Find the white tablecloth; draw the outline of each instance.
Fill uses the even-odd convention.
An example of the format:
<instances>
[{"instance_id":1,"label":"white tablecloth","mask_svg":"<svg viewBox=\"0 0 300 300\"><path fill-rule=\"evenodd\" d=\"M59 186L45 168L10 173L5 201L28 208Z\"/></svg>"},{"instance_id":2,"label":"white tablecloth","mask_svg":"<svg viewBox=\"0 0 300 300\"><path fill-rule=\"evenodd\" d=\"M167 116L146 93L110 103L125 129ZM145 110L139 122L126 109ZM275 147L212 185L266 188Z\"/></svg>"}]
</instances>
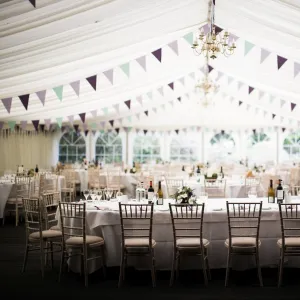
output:
<instances>
[{"instance_id":1,"label":"white tablecloth","mask_svg":"<svg viewBox=\"0 0 300 300\"><path fill-rule=\"evenodd\" d=\"M120 222L118 208L118 202L109 205L110 210L95 210L94 203L87 211L87 234L101 236L105 239L106 261L108 266L119 266L120 262L121 248L121 241ZM226 203L226 199L208 199L205 210L204 219L204 237L210 241L209 250L209 259L211 268L226 268L227 249L224 245L224 241L228 236L228 229L227 216L225 207ZM261 244L260 256L261 266L273 266L277 265L279 256L279 249L277 245L277 240L281 237L279 211L276 204L268 204L266 198L257 198L256 200L264 199L264 208L262 215L260 234ZM153 237L157 243L155 249L156 265L157 269L170 269L171 265L173 248L173 239L170 213L166 204L162 209L166 210L160 211L155 210L153 222ZM233 267L246 269L255 266L253 258L246 256L238 257L233 260ZM128 263L141 268L148 268L147 262L138 258L132 258ZM73 271L80 272L80 262L75 256L70 262L70 266ZM190 267L195 268L196 257L184 259L183 267ZM91 261L89 265L89 271L92 272L100 267L100 263L96 261ZM300 265L300 261L296 258L289 258L288 264L293 266ZM248 198L244 199L230 199L239 202L249 202ZM214 210L222 207L221 211Z\"/></svg>"}]
</instances>

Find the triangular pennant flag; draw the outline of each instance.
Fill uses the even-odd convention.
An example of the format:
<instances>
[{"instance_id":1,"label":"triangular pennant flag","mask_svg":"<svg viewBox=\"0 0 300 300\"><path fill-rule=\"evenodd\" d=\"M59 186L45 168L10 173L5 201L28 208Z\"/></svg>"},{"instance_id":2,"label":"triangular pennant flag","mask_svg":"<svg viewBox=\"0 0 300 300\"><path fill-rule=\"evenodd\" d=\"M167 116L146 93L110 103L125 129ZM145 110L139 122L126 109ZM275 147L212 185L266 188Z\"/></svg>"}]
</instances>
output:
<instances>
[{"instance_id":1,"label":"triangular pennant flag","mask_svg":"<svg viewBox=\"0 0 300 300\"><path fill-rule=\"evenodd\" d=\"M273 120L276 116L276 114L272 114L272 118Z\"/></svg>"},{"instance_id":2,"label":"triangular pennant flag","mask_svg":"<svg viewBox=\"0 0 300 300\"><path fill-rule=\"evenodd\" d=\"M291 111L293 111L296 106L296 104L295 103L291 103Z\"/></svg>"},{"instance_id":3,"label":"triangular pennant flag","mask_svg":"<svg viewBox=\"0 0 300 300\"><path fill-rule=\"evenodd\" d=\"M180 83L184 86L185 84L185 79L186 78L182 77L178 79Z\"/></svg>"},{"instance_id":4,"label":"triangular pennant flag","mask_svg":"<svg viewBox=\"0 0 300 300\"><path fill-rule=\"evenodd\" d=\"M136 99L138 103L142 106L143 106L142 97L143 96L138 96Z\"/></svg>"},{"instance_id":5,"label":"triangular pennant flag","mask_svg":"<svg viewBox=\"0 0 300 300\"><path fill-rule=\"evenodd\" d=\"M88 126L85 122L82 126L84 131L87 131L88 130Z\"/></svg>"},{"instance_id":6,"label":"triangular pennant flag","mask_svg":"<svg viewBox=\"0 0 300 300\"><path fill-rule=\"evenodd\" d=\"M248 93L251 94L254 89L254 87L249 86Z\"/></svg>"},{"instance_id":7,"label":"triangular pennant flag","mask_svg":"<svg viewBox=\"0 0 300 300\"><path fill-rule=\"evenodd\" d=\"M113 69L109 69L111 70L104 71L103 73L110 82L112 85L113 83Z\"/></svg>"},{"instance_id":8,"label":"triangular pennant flag","mask_svg":"<svg viewBox=\"0 0 300 300\"><path fill-rule=\"evenodd\" d=\"M244 84L244 83L239 81L237 87L239 91L240 89Z\"/></svg>"},{"instance_id":9,"label":"triangular pennant flag","mask_svg":"<svg viewBox=\"0 0 300 300\"><path fill-rule=\"evenodd\" d=\"M4 106L8 113L10 113L11 109L12 102L12 98L5 98L0 100L2 101L2 102Z\"/></svg>"},{"instance_id":10,"label":"triangular pennant flag","mask_svg":"<svg viewBox=\"0 0 300 300\"><path fill-rule=\"evenodd\" d=\"M92 130L93 137L94 136L95 136L97 131L96 130Z\"/></svg>"},{"instance_id":11,"label":"triangular pennant flag","mask_svg":"<svg viewBox=\"0 0 300 300\"><path fill-rule=\"evenodd\" d=\"M93 75L93 76L86 78L86 79L96 92L97 84L97 75Z\"/></svg>"},{"instance_id":12,"label":"triangular pennant flag","mask_svg":"<svg viewBox=\"0 0 300 300\"><path fill-rule=\"evenodd\" d=\"M161 95L161 96L165 96L164 95L163 87L161 87L157 89L158 91Z\"/></svg>"},{"instance_id":13,"label":"triangular pennant flag","mask_svg":"<svg viewBox=\"0 0 300 300\"><path fill-rule=\"evenodd\" d=\"M77 124L73 125L73 126L76 133L79 131L79 126L80 125Z\"/></svg>"},{"instance_id":14,"label":"triangular pennant flag","mask_svg":"<svg viewBox=\"0 0 300 300\"><path fill-rule=\"evenodd\" d=\"M115 128L116 133L119 134L119 130L121 130L119 128Z\"/></svg>"},{"instance_id":15,"label":"triangular pennant flag","mask_svg":"<svg viewBox=\"0 0 300 300\"><path fill-rule=\"evenodd\" d=\"M243 102L241 101L239 101L239 105L240 107Z\"/></svg>"},{"instance_id":16,"label":"triangular pennant flag","mask_svg":"<svg viewBox=\"0 0 300 300\"><path fill-rule=\"evenodd\" d=\"M254 135L256 134L256 129L254 129L252 130Z\"/></svg>"},{"instance_id":17,"label":"triangular pennant flag","mask_svg":"<svg viewBox=\"0 0 300 300\"><path fill-rule=\"evenodd\" d=\"M93 110L92 112L91 110L91 114L93 118L96 118L97 116L97 110Z\"/></svg>"},{"instance_id":18,"label":"triangular pennant flag","mask_svg":"<svg viewBox=\"0 0 300 300\"><path fill-rule=\"evenodd\" d=\"M261 47L261 51L260 64L262 64L266 58L270 55L271 52L268 51L262 48Z\"/></svg>"},{"instance_id":19,"label":"triangular pennant flag","mask_svg":"<svg viewBox=\"0 0 300 300\"><path fill-rule=\"evenodd\" d=\"M100 124L100 125L103 129L105 126L106 121L105 123L105 121L101 121Z\"/></svg>"},{"instance_id":20,"label":"triangular pennant flag","mask_svg":"<svg viewBox=\"0 0 300 300\"><path fill-rule=\"evenodd\" d=\"M91 128L94 130L98 129L97 128L97 124L94 122L95 123L91 123Z\"/></svg>"},{"instance_id":21,"label":"triangular pennant flag","mask_svg":"<svg viewBox=\"0 0 300 300\"><path fill-rule=\"evenodd\" d=\"M188 75L193 79L195 79L195 72L192 72Z\"/></svg>"},{"instance_id":22,"label":"triangular pennant flag","mask_svg":"<svg viewBox=\"0 0 300 300\"><path fill-rule=\"evenodd\" d=\"M275 98L275 96L271 95L270 96L270 104L272 104Z\"/></svg>"},{"instance_id":23,"label":"triangular pennant flag","mask_svg":"<svg viewBox=\"0 0 300 300\"><path fill-rule=\"evenodd\" d=\"M41 90L43 91L36 92L37 97L38 97L44 107L45 104L46 92L46 90Z\"/></svg>"},{"instance_id":24,"label":"triangular pennant flag","mask_svg":"<svg viewBox=\"0 0 300 300\"><path fill-rule=\"evenodd\" d=\"M145 115L148 116L148 111L144 111Z\"/></svg>"},{"instance_id":25,"label":"triangular pennant flag","mask_svg":"<svg viewBox=\"0 0 300 300\"><path fill-rule=\"evenodd\" d=\"M139 121L140 119L140 114L136 114L136 117Z\"/></svg>"},{"instance_id":26,"label":"triangular pennant flag","mask_svg":"<svg viewBox=\"0 0 300 300\"><path fill-rule=\"evenodd\" d=\"M32 120L32 123L36 131L38 131L39 120Z\"/></svg>"},{"instance_id":27,"label":"triangular pennant flag","mask_svg":"<svg viewBox=\"0 0 300 300\"><path fill-rule=\"evenodd\" d=\"M22 130L26 130L27 125L27 121L21 121L20 124L21 124L21 128Z\"/></svg>"},{"instance_id":28,"label":"triangular pennant flag","mask_svg":"<svg viewBox=\"0 0 300 300\"><path fill-rule=\"evenodd\" d=\"M177 135L179 134L179 130L177 128L175 131Z\"/></svg>"},{"instance_id":29,"label":"triangular pennant flag","mask_svg":"<svg viewBox=\"0 0 300 300\"><path fill-rule=\"evenodd\" d=\"M247 41L245 41L245 47L244 56L246 56L249 52L255 45Z\"/></svg>"},{"instance_id":30,"label":"triangular pennant flag","mask_svg":"<svg viewBox=\"0 0 300 300\"><path fill-rule=\"evenodd\" d=\"M223 32L223 28L219 27L220 26L215 25L215 31L216 35L220 33L222 30ZM214 2L216 1L214 0L213 0Z\"/></svg>"},{"instance_id":31,"label":"triangular pennant flag","mask_svg":"<svg viewBox=\"0 0 300 300\"><path fill-rule=\"evenodd\" d=\"M79 116L83 124L84 122L85 124L85 117L86 113L80 113Z\"/></svg>"},{"instance_id":32,"label":"triangular pennant flag","mask_svg":"<svg viewBox=\"0 0 300 300\"><path fill-rule=\"evenodd\" d=\"M288 59L281 56L277 55L277 61L278 71L282 66L287 60Z\"/></svg>"},{"instance_id":33,"label":"triangular pennant flag","mask_svg":"<svg viewBox=\"0 0 300 300\"><path fill-rule=\"evenodd\" d=\"M130 65L128 61L127 63L120 65L120 67L122 70L127 76L128 77L130 77Z\"/></svg>"},{"instance_id":34,"label":"triangular pennant flag","mask_svg":"<svg viewBox=\"0 0 300 300\"><path fill-rule=\"evenodd\" d=\"M259 100L261 100L261 99L264 95L265 93L263 91L259 91Z\"/></svg>"},{"instance_id":35,"label":"triangular pennant flag","mask_svg":"<svg viewBox=\"0 0 300 300\"><path fill-rule=\"evenodd\" d=\"M131 100L128 100L124 102L130 111L131 105Z\"/></svg>"},{"instance_id":36,"label":"triangular pennant flag","mask_svg":"<svg viewBox=\"0 0 300 300\"><path fill-rule=\"evenodd\" d=\"M182 37L191 45L193 45L193 32L191 32L187 34Z\"/></svg>"},{"instance_id":37,"label":"triangular pennant flag","mask_svg":"<svg viewBox=\"0 0 300 300\"><path fill-rule=\"evenodd\" d=\"M172 82L167 85L170 87L173 91L174 89L174 82Z\"/></svg>"},{"instance_id":38,"label":"triangular pennant flag","mask_svg":"<svg viewBox=\"0 0 300 300\"><path fill-rule=\"evenodd\" d=\"M45 126L48 131L50 128L51 123L51 119L44 119Z\"/></svg>"},{"instance_id":39,"label":"triangular pennant flag","mask_svg":"<svg viewBox=\"0 0 300 300\"><path fill-rule=\"evenodd\" d=\"M216 81L220 80L224 74L224 73L219 71L217 76Z\"/></svg>"},{"instance_id":40,"label":"triangular pennant flag","mask_svg":"<svg viewBox=\"0 0 300 300\"><path fill-rule=\"evenodd\" d=\"M282 132L285 132L286 128L282 127Z\"/></svg>"},{"instance_id":41,"label":"triangular pennant flag","mask_svg":"<svg viewBox=\"0 0 300 300\"><path fill-rule=\"evenodd\" d=\"M29 99L29 94L25 94L27 95L23 95L19 96L19 98L21 101L21 102L26 110L28 109Z\"/></svg>"},{"instance_id":42,"label":"triangular pennant flag","mask_svg":"<svg viewBox=\"0 0 300 300\"><path fill-rule=\"evenodd\" d=\"M13 131L15 127L16 123L16 121L8 121L8 125L11 130Z\"/></svg>"},{"instance_id":43,"label":"triangular pennant flag","mask_svg":"<svg viewBox=\"0 0 300 300\"><path fill-rule=\"evenodd\" d=\"M116 104L112 106L114 107L114 108L119 115L119 104Z\"/></svg>"},{"instance_id":44,"label":"triangular pennant flag","mask_svg":"<svg viewBox=\"0 0 300 300\"><path fill-rule=\"evenodd\" d=\"M282 108L285 103L285 100L281 99L280 101L281 105Z\"/></svg>"},{"instance_id":45,"label":"triangular pennant flag","mask_svg":"<svg viewBox=\"0 0 300 300\"><path fill-rule=\"evenodd\" d=\"M102 110L106 116L108 113L108 108L102 108Z\"/></svg>"},{"instance_id":46,"label":"triangular pennant flag","mask_svg":"<svg viewBox=\"0 0 300 300\"><path fill-rule=\"evenodd\" d=\"M154 113L157 113L157 109L158 108L154 107L152 109Z\"/></svg>"},{"instance_id":47,"label":"triangular pennant flag","mask_svg":"<svg viewBox=\"0 0 300 300\"><path fill-rule=\"evenodd\" d=\"M208 65L208 73L210 73L214 68L212 66Z\"/></svg>"},{"instance_id":48,"label":"triangular pennant flag","mask_svg":"<svg viewBox=\"0 0 300 300\"><path fill-rule=\"evenodd\" d=\"M246 110L248 111L250 108L251 107L250 104L247 104Z\"/></svg>"},{"instance_id":49,"label":"triangular pennant flag","mask_svg":"<svg viewBox=\"0 0 300 300\"><path fill-rule=\"evenodd\" d=\"M109 122L113 128L114 125L114 120L110 120Z\"/></svg>"},{"instance_id":50,"label":"triangular pennant flag","mask_svg":"<svg viewBox=\"0 0 300 300\"><path fill-rule=\"evenodd\" d=\"M41 131L44 132L45 128L45 126L46 125L42 124L40 126Z\"/></svg>"},{"instance_id":51,"label":"triangular pennant flag","mask_svg":"<svg viewBox=\"0 0 300 300\"><path fill-rule=\"evenodd\" d=\"M294 78L299 74L300 70L300 63L294 62Z\"/></svg>"},{"instance_id":52,"label":"triangular pennant flag","mask_svg":"<svg viewBox=\"0 0 300 300\"><path fill-rule=\"evenodd\" d=\"M53 89L59 100L62 101L63 95L63 85L60 86L56 87L53 88Z\"/></svg>"},{"instance_id":53,"label":"triangular pennant flag","mask_svg":"<svg viewBox=\"0 0 300 300\"><path fill-rule=\"evenodd\" d=\"M170 102L169 100L169 103L173 108L174 104L172 99Z\"/></svg>"},{"instance_id":54,"label":"triangular pennant flag","mask_svg":"<svg viewBox=\"0 0 300 300\"><path fill-rule=\"evenodd\" d=\"M259 111L259 108L255 108L255 115L257 115Z\"/></svg>"},{"instance_id":55,"label":"triangular pennant flag","mask_svg":"<svg viewBox=\"0 0 300 300\"><path fill-rule=\"evenodd\" d=\"M280 118L280 122L283 123L284 119L285 118L281 116Z\"/></svg>"},{"instance_id":56,"label":"triangular pennant flag","mask_svg":"<svg viewBox=\"0 0 300 300\"><path fill-rule=\"evenodd\" d=\"M147 130L143 130L144 134L145 135L146 135L148 131Z\"/></svg>"},{"instance_id":57,"label":"triangular pennant flag","mask_svg":"<svg viewBox=\"0 0 300 300\"><path fill-rule=\"evenodd\" d=\"M168 44L168 45L175 53L176 54L178 55L179 54L178 51L178 44L177 40L176 40Z\"/></svg>"},{"instance_id":58,"label":"triangular pennant flag","mask_svg":"<svg viewBox=\"0 0 300 300\"><path fill-rule=\"evenodd\" d=\"M228 85L230 85L234 79L233 77L229 76L228 77Z\"/></svg>"},{"instance_id":59,"label":"triangular pennant flag","mask_svg":"<svg viewBox=\"0 0 300 300\"><path fill-rule=\"evenodd\" d=\"M181 101L181 97L178 97L177 99L180 103Z\"/></svg>"},{"instance_id":60,"label":"triangular pennant flag","mask_svg":"<svg viewBox=\"0 0 300 300\"><path fill-rule=\"evenodd\" d=\"M80 92L80 82L79 80L77 81L71 82L70 85L73 89L77 96L79 96Z\"/></svg>"},{"instance_id":61,"label":"triangular pennant flag","mask_svg":"<svg viewBox=\"0 0 300 300\"><path fill-rule=\"evenodd\" d=\"M158 60L161 62L162 58L162 49L160 48L152 52L152 53L157 59Z\"/></svg>"},{"instance_id":62,"label":"triangular pennant flag","mask_svg":"<svg viewBox=\"0 0 300 300\"><path fill-rule=\"evenodd\" d=\"M86 137L87 137L87 136L89 132L89 130L85 130L84 133Z\"/></svg>"},{"instance_id":63,"label":"triangular pennant flag","mask_svg":"<svg viewBox=\"0 0 300 300\"><path fill-rule=\"evenodd\" d=\"M63 118L61 117L57 117L59 118L56 118L57 123L60 129L61 127L62 129L62 124Z\"/></svg>"},{"instance_id":64,"label":"triangular pennant flag","mask_svg":"<svg viewBox=\"0 0 300 300\"><path fill-rule=\"evenodd\" d=\"M136 59L136 60L139 64L144 70L144 71L148 71L146 69L146 56L142 56Z\"/></svg>"},{"instance_id":65,"label":"triangular pennant flag","mask_svg":"<svg viewBox=\"0 0 300 300\"><path fill-rule=\"evenodd\" d=\"M148 98L152 100L152 95L153 97L152 92L147 92L147 94Z\"/></svg>"},{"instance_id":66,"label":"triangular pennant flag","mask_svg":"<svg viewBox=\"0 0 300 300\"><path fill-rule=\"evenodd\" d=\"M29 1L36 9L36 0L29 0Z\"/></svg>"},{"instance_id":67,"label":"triangular pennant flag","mask_svg":"<svg viewBox=\"0 0 300 300\"><path fill-rule=\"evenodd\" d=\"M68 119L71 124L73 124L74 120L74 116L73 115L69 115L71 116L68 116Z\"/></svg>"}]
</instances>

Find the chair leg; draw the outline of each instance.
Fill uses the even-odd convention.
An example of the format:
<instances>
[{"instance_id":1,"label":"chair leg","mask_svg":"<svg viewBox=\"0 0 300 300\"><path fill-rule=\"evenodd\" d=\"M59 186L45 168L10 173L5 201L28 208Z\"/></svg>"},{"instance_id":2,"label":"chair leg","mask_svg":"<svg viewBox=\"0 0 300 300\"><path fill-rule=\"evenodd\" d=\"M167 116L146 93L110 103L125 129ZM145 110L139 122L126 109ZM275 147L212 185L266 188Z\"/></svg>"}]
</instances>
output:
<instances>
[{"instance_id":1,"label":"chair leg","mask_svg":"<svg viewBox=\"0 0 300 300\"><path fill-rule=\"evenodd\" d=\"M105 259L104 246L99 247L101 248L101 260L102 270L104 278L106 278L106 268Z\"/></svg>"},{"instance_id":2,"label":"chair leg","mask_svg":"<svg viewBox=\"0 0 300 300\"><path fill-rule=\"evenodd\" d=\"M84 271L85 287L88 287L88 271L87 256L87 247L85 247L87 246L83 247L83 261Z\"/></svg>"},{"instance_id":3,"label":"chair leg","mask_svg":"<svg viewBox=\"0 0 300 300\"><path fill-rule=\"evenodd\" d=\"M51 254L50 252L51 258L51 269L53 269L54 261L53 247L53 243L54 242L50 241L50 248Z\"/></svg>"},{"instance_id":4,"label":"chair leg","mask_svg":"<svg viewBox=\"0 0 300 300\"><path fill-rule=\"evenodd\" d=\"M205 257L204 256L202 252L201 258L201 262L203 273L205 286L209 285L208 284L208 281L206 267Z\"/></svg>"},{"instance_id":5,"label":"chair leg","mask_svg":"<svg viewBox=\"0 0 300 300\"><path fill-rule=\"evenodd\" d=\"M19 220L19 213L18 208L19 208L17 203L16 201L15 210L15 225L18 226Z\"/></svg>"},{"instance_id":6,"label":"chair leg","mask_svg":"<svg viewBox=\"0 0 300 300\"><path fill-rule=\"evenodd\" d=\"M44 274L45 260L44 244L44 241L41 237L40 242L40 254L41 264L41 268L42 278L44 278Z\"/></svg>"},{"instance_id":7,"label":"chair leg","mask_svg":"<svg viewBox=\"0 0 300 300\"><path fill-rule=\"evenodd\" d=\"M173 257L172 266L171 273L170 282L170 286L172 286L174 281L174 276L176 264L176 250L177 252L176 247L173 251Z\"/></svg>"},{"instance_id":8,"label":"chair leg","mask_svg":"<svg viewBox=\"0 0 300 300\"><path fill-rule=\"evenodd\" d=\"M152 249L151 254L151 269L152 285L154 289L156 286L156 280L155 261L154 252Z\"/></svg>"},{"instance_id":9,"label":"chair leg","mask_svg":"<svg viewBox=\"0 0 300 300\"><path fill-rule=\"evenodd\" d=\"M25 272L26 264L27 266L28 255L29 247L26 241L26 246L24 255L24 259L23 263L22 272L23 273Z\"/></svg>"},{"instance_id":10,"label":"chair leg","mask_svg":"<svg viewBox=\"0 0 300 300\"><path fill-rule=\"evenodd\" d=\"M208 279L211 280L211 273L209 263L208 256L208 252L206 248L205 251L205 257L206 267L208 275Z\"/></svg>"},{"instance_id":11,"label":"chair leg","mask_svg":"<svg viewBox=\"0 0 300 300\"><path fill-rule=\"evenodd\" d=\"M257 249L255 256L257 268L258 275L260 286L263 287L263 283L261 271L260 262L259 256L259 252Z\"/></svg>"},{"instance_id":12,"label":"chair leg","mask_svg":"<svg viewBox=\"0 0 300 300\"><path fill-rule=\"evenodd\" d=\"M176 280L178 280L179 276L180 262L180 253L181 252L177 251L176 256Z\"/></svg>"},{"instance_id":13,"label":"chair leg","mask_svg":"<svg viewBox=\"0 0 300 300\"><path fill-rule=\"evenodd\" d=\"M121 260L120 266L119 279L118 287L120 288L122 284L124 277L124 271L125 255L125 251L126 250L122 249Z\"/></svg>"},{"instance_id":14,"label":"chair leg","mask_svg":"<svg viewBox=\"0 0 300 300\"><path fill-rule=\"evenodd\" d=\"M280 287L282 283L283 268L284 262L284 249L281 248L280 252L280 256L279 271L278 283L278 287Z\"/></svg>"},{"instance_id":15,"label":"chair leg","mask_svg":"<svg viewBox=\"0 0 300 300\"><path fill-rule=\"evenodd\" d=\"M227 262L226 271L225 283L225 287L229 286L228 285L229 275L230 270L231 258L231 250L228 248Z\"/></svg>"},{"instance_id":16,"label":"chair leg","mask_svg":"<svg viewBox=\"0 0 300 300\"><path fill-rule=\"evenodd\" d=\"M63 270L65 255L65 250L64 246L62 246L61 259L60 265L59 278L58 280L60 283L61 279L61 278Z\"/></svg>"}]
</instances>

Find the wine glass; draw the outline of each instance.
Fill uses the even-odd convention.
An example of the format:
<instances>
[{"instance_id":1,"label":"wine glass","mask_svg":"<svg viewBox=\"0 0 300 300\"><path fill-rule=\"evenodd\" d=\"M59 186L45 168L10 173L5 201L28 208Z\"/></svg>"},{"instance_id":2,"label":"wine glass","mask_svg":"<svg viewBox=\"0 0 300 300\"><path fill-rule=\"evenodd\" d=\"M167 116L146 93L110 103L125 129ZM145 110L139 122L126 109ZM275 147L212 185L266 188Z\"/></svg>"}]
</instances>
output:
<instances>
[{"instance_id":1,"label":"wine glass","mask_svg":"<svg viewBox=\"0 0 300 300\"><path fill-rule=\"evenodd\" d=\"M98 189L96 195L97 193L97 197L99 201L101 200L103 195L103 191L100 189Z\"/></svg>"},{"instance_id":2,"label":"wine glass","mask_svg":"<svg viewBox=\"0 0 300 300\"><path fill-rule=\"evenodd\" d=\"M111 198L113 191L112 189L108 188L105 190L106 199L109 201Z\"/></svg>"},{"instance_id":3,"label":"wine glass","mask_svg":"<svg viewBox=\"0 0 300 300\"><path fill-rule=\"evenodd\" d=\"M90 194L89 190L84 190L83 194L87 202L87 200Z\"/></svg>"},{"instance_id":4,"label":"wine glass","mask_svg":"<svg viewBox=\"0 0 300 300\"><path fill-rule=\"evenodd\" d=\"M257 198L257 192L256 188L252 187L248 192L248 197L251 198Z\"/></svg>"}]
</instances>

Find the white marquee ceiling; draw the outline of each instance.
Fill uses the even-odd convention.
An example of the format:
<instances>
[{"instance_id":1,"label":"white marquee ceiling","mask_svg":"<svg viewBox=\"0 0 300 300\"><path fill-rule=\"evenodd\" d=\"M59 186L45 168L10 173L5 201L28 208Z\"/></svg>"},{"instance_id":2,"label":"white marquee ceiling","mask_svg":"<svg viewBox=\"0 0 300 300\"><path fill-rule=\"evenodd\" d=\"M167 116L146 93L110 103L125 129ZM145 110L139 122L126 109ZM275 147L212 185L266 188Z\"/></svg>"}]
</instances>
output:
<instances>
[{"instance_id":1,"label":"white marquee ceiling","mask_svg":"<svg viewBox=\"0 0 300 300\"><path fill-rule=\"evenodd\" d=\"M207 17L207 0L88 0L36 0L37 8L33 7L28 0L0 1L0 99L13 97L10 115L0 101L0 121L30 121L49 119L56 123L56 118L62 118L65 123L72 114L79 122L79 113L86 112L86 122L117 120L124 116L120 125L144 128L178 128L190 126L241 127L260 127L277 125L296 128L300 119L300 74L294 78L294 62L300 63L300 6L298 0L216 0L216 21L219 26L238 36L237 51L232 57L226 58L221 55L210 63L214 68L210 76L217 77L220 71L225 74L219 81L220 87L214 108L203 109L193 89L197 79L204 75L199 69L204 65L204 59L194 55L190 46L182 37L192 31L196 33L199 26L205 24ZM80 98L75 94L69 83L81 79ZM28 109L26 111L18 96L31 93ZM98 74L96 92L85 78ZM134 60L146 54L147 72ZM114 85L110 82L102 72L114 68ZM34 92L47 90L44 107ZM129 79L119 66L130 61L130 74ZM62 102L52 89L64 84ZM287 62L278 71L277 64L277 55L287 58ZM162 63L150 53L162 47ZM261 47L271 53L261 65ZM178 40L178 56L167 44ZM245 40L255 45L245 57ZM123 103L131 98L131 110ZM174 91L167 86L169 82L175 82ZM165 89L163 97L158 91L161 86ZM254 91L249 95L248 86L255 87ZM97 110L96 120L89 112ZM190 72L195 72L195 80L190 76ZM184 86L178 81L184 77ZM292 112L291 103L297 104ZM136 100L142 95L142 103ZM239 89L239 82L245 83ZM181 96L181 103L176 99ZM144 111L149 112L147 117Z\"/></svg>"}]
</instances>

